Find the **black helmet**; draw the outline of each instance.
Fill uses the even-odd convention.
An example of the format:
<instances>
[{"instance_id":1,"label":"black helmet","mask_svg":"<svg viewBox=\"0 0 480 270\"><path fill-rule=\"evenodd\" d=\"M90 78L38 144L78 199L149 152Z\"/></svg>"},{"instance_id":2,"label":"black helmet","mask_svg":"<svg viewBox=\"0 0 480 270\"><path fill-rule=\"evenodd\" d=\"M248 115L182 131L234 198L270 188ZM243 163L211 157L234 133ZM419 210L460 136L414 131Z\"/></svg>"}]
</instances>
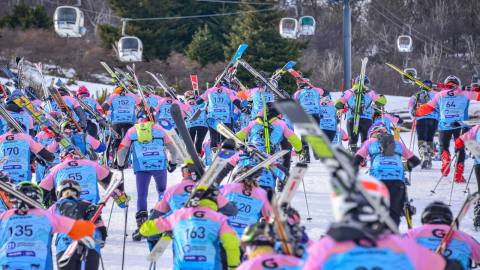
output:
<instances>
[{"instance_id":1,"label":"black helmet","mask_svg":"<svg viewBox=\"0 0 480 270\"><path fill-rule=\"evenodd\" d=\"M43 203L43 192L41 188L36 184L29 181L24 181L17 184L16 189L19 192L25 195L31 199L41 204ZM19 199L18 200L15 196L11 196L10 199L11 203L13 204L15 208L23 211L27 211L29 209L33 208L33 207Z\"/></svg>"},{"instance_id":2,"label":"black helmet","mask_svg":"<svg viewBox=\"0 0 480 270\"><path fill-rule=\"evenodd\" d=\"M422 214L421 219L422 224L445 224L449 225L452 223L453 219L453 215L449 207L449 206L444 203L439 201L435 201L426 206Z\"/></svg>"},{"instance_id":3,"label":"black helmet","mask_svg":"<svg viewBox=\"0 0 480 270\"><path fill-rule=\"evenodd\" d=\"M242 245L263 246L269 246L273 247L275 243L275 238L274 231L271 224L267 223L263 218L258 222L250 225L246 227L241 237L241 241Z\"/></svg>"}]
</instances>

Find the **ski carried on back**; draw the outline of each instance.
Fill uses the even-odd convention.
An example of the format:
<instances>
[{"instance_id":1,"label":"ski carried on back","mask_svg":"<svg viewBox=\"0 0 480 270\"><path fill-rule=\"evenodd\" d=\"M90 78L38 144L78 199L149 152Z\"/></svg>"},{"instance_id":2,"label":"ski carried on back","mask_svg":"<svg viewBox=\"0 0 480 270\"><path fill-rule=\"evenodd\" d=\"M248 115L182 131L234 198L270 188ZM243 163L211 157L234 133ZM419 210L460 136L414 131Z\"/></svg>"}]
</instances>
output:
<instances>
[{"instance_id":1,"label":"ski carried on back","mask_svg":"<svg viewBox=\"0 0 480 270\"><path fill-rule=\"evenodd\" d=\"M318 124L312 117L308 115L296 101L292 100L282 100L275 103L275 107L289 118L295 126L295 130L299 132L311 146L314 152L326 166L331 173L330 183L333 189L340 193L347 194L351 192L359 193L375 210L379 216L380 220L394 233L398 233L398 228L389 215L389 210L379 204L374 200L370 196L358 183L356 179L357 173L357 169L351 166L351 156L342 148L333 148L327 136L323 133Z\"/></svg>"},{"instance_id":2,"label":"ski carried on back","mask_svg":"<svg viewBox=\"0 0 480 270\"><path fill-rule=\"evenodd\" d=\"M127 66L127 68L132 74L134 81L137 86L137 89L140 94L141 99L145 110L149 120L150 121L154 122L155 120L154 116L153 116L145 96L143 92L143 88L139 82L137 75L136 77L135 69L135 65L131 66Z\"/></svg>"},{"instance_id":3,"label":"ski carried on back","mask_svg":"<svg viewBox=\"0 0 480 270\"><path fill-rule=\"evenodd\" d=\"M480 193L476 192L475 193L467 195L467 197L462 206L459 212L455 218L450 225L450 229L449 230L442 239L442 240L437 248L435 252L438 254L444 254L444 253L447 249L452 239L453 235L456 230L458 230L460 222L467 213L471 206L475 204L480 198Z\"/></svg>"},{"instance_id":4,"label":"ski carried on back","mask_svg":"<svg viewBox=\"0 0 480 270\"><path fill-rule=\"evenodd\" d=\"M184 142L177 133L173 124L166 120L161 120L157 123L163 128L165 132L173 142L175 147L181 158L184 163L191 163L192 158L191 158L189 153L186 149L185 143Z\"/></svg>"},{"instance_id":5,"label":"ski carried on back","mask_svg":"<svg viewBox=\"0 0 480 270\"><path fill-rule=\"evenodd\" d=\"M237 62L239 61L244 53L248 47L248 44L240 44L237 50L232 58L223 71L217 78L213 86L216 87L224 77L228 76L233 74L236 67Z\"/></svg>"},{"instance_id":6,"label":"ski carried on back","mask_svg":"<svg viewBox=\"0 0 480 270\"><path fill-rule=\"evenodd\" d=\"M8 111L5 108L3 104L0 104L0 117L1 115L4 119L6 121L14 127L16 131L21 133L25 133L25 131L16 119L12 117Z\"/></svg>"},{"instance_id":7,"label":"ski carried on back","mask_svg":"<svg viewBox=\"0 0 480 270\"><path fill-rule=\"evenodd\" d=\"M118 138L121 138L120 134L113 129L111 123L104 117L99 113L93 109L90 105L86 103L79 98L75 99L77 100L82 108L93 116L99 125L105 128L108 128L111 133Z\"/></svg>"},{"instance_id":8,"label":"ski carried on back","mask_svg":"<svg viewBox=\"0 0 480 270\"><path fill-rule=\"evenodd\" d=\"M269 80L264 77L256 70L245 61L242 59L238 60L238 62L241 66L242 66L252 75L263 83L271 90L275 93L274 94L283 99L287 98L287 96L283 92L279 90L277 86L273 85Z\"/></svg>"},{"instance_id":9,"label":"ski carried on back","mask_svg":"<svg viewBox=\"0 0 480 270\"><path fill-rule=\"evenodd\" d=\"M270 78L270 80L274 80L277 81L281 79L281 78L285 73L290 71L295 66L297 62L295 61L289 61L280 69L276 71L275 72Z\"/></svg>"},{"instance_id":10,"label":"ski carried on back","mask_svg":"<svg viewBox=\"0 0 480 270\"><path fill-rule=\"evenodd\" d=\"M47 96L52 98L58 106L61 111L67 116L68 120L72 122L75 126L79 132L83 132L83 130L78 122L75 118L72 112L68 106L63 99L59 91L54 87L49 87L48 90L49 95Z\"/></svg>"},{"instance_id":11,"label":"ski carried on back","mask_svg":"<svg viewBox=\"0 0 480 270\"><path fill-rule=\"evenodd\" d=\"M116 171L113 176L111 181L109 185L105 190L105 192L102 198L98 204L97 203L98 207L90 220L94 224L100 216L104 207L108 201L112 196L114 192L124 181L122 176L120 172ZM67 248L63 254L58 261L58 265L61 267L65 267L69 262L71 257L76 253L79 241L73 241Z\"/></svg>"},{"instance_id":12,"label":"ski carried on back","mask_svg":"<svg viewBox=\"0 0 480 270\"><path fill-rule=\"evenodd\" d=\"M171 86L170 88L162 77L162 79L159 79L156 75L149 71L146 71L146 73L150 75L165 92L166 93L174 99L180 101L181 101L178 97L175 92L171 90Z\"/></svg>"},{"instance_id":13,"label":"ski carried on back","mask_svg":"<svg viewBox=\"0 0 480 270\"><path fill-rule=\"evenodd\" d=\"M263 168L267 168L273 163L286 154L290 152L289 150L282 150L278 152L265 159L256 165L254 166L244 173L237 177L235 179L236 182L239 182L251 175L253 174L257 171Z\"/></svg>"},{"instance_id":14,"label":"ski carried on back","mask_svg":"<svg viewBox=\"0 0 480 270\"><path fill-rule=\"evenodd\" d=\"M358 134L359 125L360 119L360 115L362 110L363 92L364 83L366 72L366 67L368 62L368 58L366 57L362 59L361 64L360 80L359 84L359 89L354 89L355 97L354 117L353 122L353 130L354 134Z\"/></svg>"},{"instance_id":15,"label":"ski carried on back","mask_svg":"<svg viewBox=\"0 0 480 270\"><path fill-rule=\"evenodd\" d=\"M15 185L16 184L0 181L0 189L9 195L9 197L14 197L24 202L30 206L36 208L41 209L45 209L45 206L34 200L22 193L16 190Z\"/></svg>"},{"instance_id":16,"label":"ski carried on back","mask_svg":"<svg viewBox=\"0 0 480 270\"><path fill-rule=\"evenodd\" d=\"M208 169L201 177L192 190L188 199L184 206L188 205L193 200L200 199L210 186L219 181L221 182L222 179L217 179L219 174L228 162L229 158L235 154L235 143L230 140L226 140L223 144L220 150L217 154L212 164ZM160 256L162 256L171 241L170 236L160 238L153 248L149 255L147 256L147 260L151 262L152 266Z\"/></svg>"},{"instance_id":17,"label":"ski carried on back","mask_svg":"<svg viewBox=\"0 0 480 270\"><path fill-rule=\"evenodd\" d=\"M408 79L416 84L421 87L430 91L433 89L429 86L425 84L420 80L414 77L410 74L404 71L398 67L390 63L386 63L386 65L399 73L404 76L404 78Z\"/></svg>"}]
</instances>

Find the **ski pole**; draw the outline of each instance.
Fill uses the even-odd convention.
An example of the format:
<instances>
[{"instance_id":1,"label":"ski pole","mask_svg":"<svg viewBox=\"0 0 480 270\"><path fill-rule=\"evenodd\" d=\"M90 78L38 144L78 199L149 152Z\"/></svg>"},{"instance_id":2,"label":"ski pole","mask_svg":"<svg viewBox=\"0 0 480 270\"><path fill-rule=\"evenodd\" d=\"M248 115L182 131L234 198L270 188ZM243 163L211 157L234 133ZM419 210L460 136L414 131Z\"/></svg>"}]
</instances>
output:
<instances>
[{"instance_id":1,"label":"ski pole","mask_svg":"<svg viewBox=\"0 0 480 270\"><path fill-rule=\"evenodd\" d=\"M304 180L302 177L302 182L304 194L306 204L307 212L308 218L307 216L307 221L311 221L312 219L312 217L311 217L309 209L309 205L306 193L306 189L305 187Z\"/></svg>"},{"instance_id":2,"label":"ski pole","mask_svg":"<svg viewBox=\"0 0 480 270\"><path fill-rule=\"evenodd\" d=\"M451 206L451 203L454 186L455 180L455 172L452 177L452 182L450 194L449 200L449 204L447 205ZM458 165L458 160L459 152L457 152L455 156L455 162L454 169L456 169Z\"/></svg>"},{"instance_id":3,"label":"ski pole","mask_svg":"<svg viewBox=\"0 0 480 270\"><path fill-rule=\"evenodd\" d=\"M126 238L127 240L127 230L128 212L128 207L129 209L128 203L126 204L125 213L124 231L123 245L122 252L122 265L121 269L124 270L125 258Z\"/></svg>"},{"instance_id":4,"label":"ski pole","mask_svg":"<svg viewBox=\"0 0 480 270\"><path fill-rule=\"evenodd\" d=\"M106 270L105 269L103 258L100 252L99 255L100 261L102 269L102 270Z\"/></svg>"},{"instance_id":5,"label":"ski pole","mask_svg":"<svg viewBox=\"0 0 480 270\"><path fill-rule=\"evenodd\" d=\"M430 190L431 194L434 194L436 189L437 189L437 188L441 181L445 176L442 174L441 176L432 190ZM452 160L447 164L447 167L449 167L453 161L454 162L457 158L458 154L456 154Z\"/></svg>"},{"instance_id":6,"label":"ski pole","mask_svg":"<svg viewBox=\"0 0 480 270\"><path fill-rule=\"evenodd\" d=\"M113 211L113 208L115 203L112 201L111 209L110 212L107 224L107 232L109 229L109 227Z\"/></svg>"},{"instance_id":7,"label":"ski pole","mask_svg":"<svg viewBox=\"0 0 480 270\"><path fill-rule=\"evenodd\" d=\"M470 193L469 190L469 188L468 187L472 177L475 165L474 167L473 165L469 176L469 177L467 181L466 187L464 191L464 193Z\"/></svg>"}]
</instances>

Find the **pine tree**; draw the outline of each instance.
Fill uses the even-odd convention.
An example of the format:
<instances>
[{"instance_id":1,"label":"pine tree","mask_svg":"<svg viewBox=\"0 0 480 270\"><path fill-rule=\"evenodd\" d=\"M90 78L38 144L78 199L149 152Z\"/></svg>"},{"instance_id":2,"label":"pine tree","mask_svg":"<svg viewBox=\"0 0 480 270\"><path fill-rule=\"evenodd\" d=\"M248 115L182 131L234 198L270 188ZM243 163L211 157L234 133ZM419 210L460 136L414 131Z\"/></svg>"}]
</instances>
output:
<instances>
[{"instance_id":1,"label":"pine tree","mask_svg":"<svg viewBox=\"0 0 480 270\"><path fill-rule=\"evenodd\" d=\"M13 13L14 14L3 17L0 21L0 27L4 27L6 26L12 28L21 27L22 29L35 28L49 28L52 23L44 7L40 6L31 7L24 3L20 3L20 4L14 6Z\"/></svg>"},{"instance_id":2,"label":"pine tree","mask_svg":"<svg viewBox=\"0 0 480 270\"><path fill-rule=\"evenodd\" d=\"M282 11L274 10L260 12L253 12L245 13L236 18L231 30L227 37L228 43L224 50L226 58L230 58L241 43L247 43L249 46L247 52L243 58L256 69L271 74L277 69L281 67L290 60L294 60L299 58L303 49L306 48L307 42L294 41L282 38L278 31L278 25L281 19L284 15ZM243 72L239 74L239 78L244 80L251 81L251 77ZM256 9L249 5L243 5L242 11L253 11ZM281 86L291 91L291 86L292 80L285 79L290 87L285 87L284 83Z\"/></svg>"},{"instance_id":3,"label":"pine tree","mask_svg":"<svg viewBox=\"0 0 480 270\"><path fill-rule=\"evenodd\" d=\"M223 51L222 44L212 33L208 25L206 23L203 27L198 30L193 37L192 42L188 46L186 52L188 58L197 62L203 66L209 63L214 63L223 60Z\"/></svg>"}]
</instances>

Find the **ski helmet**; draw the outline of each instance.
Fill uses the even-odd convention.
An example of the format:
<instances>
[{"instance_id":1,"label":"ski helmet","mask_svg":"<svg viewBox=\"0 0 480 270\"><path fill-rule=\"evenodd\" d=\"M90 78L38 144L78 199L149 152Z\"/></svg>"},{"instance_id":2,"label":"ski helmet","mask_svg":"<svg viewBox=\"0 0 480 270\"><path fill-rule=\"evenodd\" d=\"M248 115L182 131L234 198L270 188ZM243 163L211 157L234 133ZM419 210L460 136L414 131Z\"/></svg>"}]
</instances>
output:
<instances>
[{"instance_id":1,"label":"ski helmet","mask_svg":"<svg viewBox=\"0 0 480 270\"><path fill-rule=\"evenodd\" d=\"M453 75L449 75L444 81L444 85L445 84L448 86L459 86L461 85L461 81L458 77Z\"/></svg>"},{"instance_id":2,"label":"ski helmet","mask_svg":"<svg viewBox=\"0 0 480 270\"><path fill-rule=\"evenodd\" d=\"M40 204L44 203L43 202L43 192L41 188L36 184L32 182L28 181L25 181L18 183L15 189L19 192L25 195L36 202ZM15 208L23 211L27 211L29 209L33 208L33 207L19 199L14 196L10 196L10 201L14 206Z\"/></svg>"},{"instance_id":3,"label":"ski helmet","mask_svg":"<svg viewBox=\"0 0 480 270\"><path fill-rule=\"evenodd\" d=\"M116 86L113 91L114 94L120 94L124 92L124 91L123 87L119 86Z\"/></svg>"},{"instance_id":4,"label":"ski helmet","mask_svg":"<svg viewBox=\"0 0 480 270\"><path fill-rule=\"evenodd\" d=\"M379 122L372 124L368 131L368 138L377 137L379 133L384 134L388 133L388 129L387 128L383 122Z\"/></svg>"},{"instance_id":5,"label":"ski helmet","mask_svg":"<svg viewBox=\"0 0 480 270\"><path fill-rule=\"evenodd\" d=\"M68 179L61 181L61 183L57 185L56 191L56 195L58 199L65 196L63 196L63 195L65 191L71 191L75 192L75 197L79 197L81 192L81 187L79 183L76 180L72 179ZM68 193L70 194L66 196L68 196L72 193Z\"/></svg>"},{"instance_id":6,"label":"ski helmet","mask_svg":"<svg viewBox=\"0 0 480 270\"><path fill-rule=\"evenodd\" d=\"M250 225L246 227L241 237L241 243L243 247L250 246L268 246L273 247L275 243L275 236L274 231L271 224L267 223L267 221L262 218L256 223Z\"/></svg>"},{"instance_id":7,"label":"ski helmet","mask_svg":"<svg viewBox=\"0 0 480 270\"><path fill-rule=\"evenodd\" d=\"M453 220L453 215L449 207L449 206L442 202L438 201L435 201L426 206L421 216L421 220L422 224L451 224Z\"/></svg>"},{"instance_id":8,"label":"ski helmet","mask_svg":"<svg viewBox=\"0 0 480 270\"><path fill-rule=\"evenodd\" d=\"M335 221L339 222L349 218L359 222L368 224L371 223L375 223L379 221L378 215L370 204L363 196L363 195L357 192L343 193L338 193L334 191L331 196L333 211ZM386 186L380 181L369 175L359 175L357 178L358 186L364 190L377 204L383 206L387 209L389 209L390 201L390 195Z\"/></svg>"},{"instance_id":9,"label":"ski helmet","mask_svg":"<svg viewBox=\"0 0 480 270\"><path fill-rule=\"evenodd\" d=\"M190 90L188 92L187 90L184 94L185 99L188 100L195 99L195 95L194 91Z\"/></svg>"},{"instance_id":10,"label":"ski helmet","mask_svg":"<svg viewBox=\"0 0 480 270\"><path fill-rule=\"evenodd\" d=\"M370 83L369 77L366 75L365 75L363 84L365 85L369 85ZM361 77L359 74L355 79L355 83L360 83Z\"/></svg>"},{"instance_id":11,"label":"ski helmet","mask_svg":"<svg viewBox=\"0 0 480 270\"><path fill-rule=\"evenodd\" d=\"M90 93L88 89L84 86L82 86L84 85L80 86L76 93L77 96L81 96L90 97Z\"/></svg>"},{"instance_id":12,"label":"ski helmet","mask_svg":"<svg viewBox=\"0 0 480 270\"><path fill-rule=\"evenodd\" d=\"M217 198L219 194L219 190L216 184L215 183L208 187L202 186L201 186L197 188L191 196L191 198L186 206L187 207L191 207L204 206L212 208L212 206L216 208L218 208L217 202ZM213 202L214 206L212 204Z\"/></svg>"}]
</instances>

